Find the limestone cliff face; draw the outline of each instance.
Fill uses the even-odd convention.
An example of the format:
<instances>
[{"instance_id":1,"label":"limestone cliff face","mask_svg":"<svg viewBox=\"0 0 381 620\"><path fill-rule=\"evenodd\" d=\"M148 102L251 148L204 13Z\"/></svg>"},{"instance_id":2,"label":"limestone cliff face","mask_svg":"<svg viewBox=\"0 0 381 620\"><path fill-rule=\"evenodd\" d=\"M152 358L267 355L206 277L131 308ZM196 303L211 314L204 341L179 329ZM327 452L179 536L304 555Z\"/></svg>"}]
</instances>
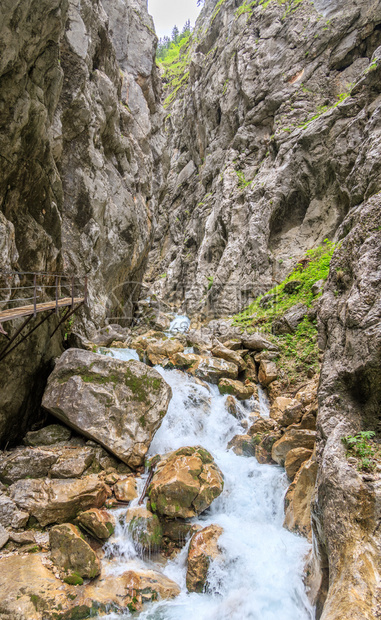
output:
<instances>
[{"instance_id":1,"label":"limestone cliff face","mask_svg":"<svg viewBox=\"0 0 381 620\"><path fill-rule=\"evenodd\" d=\"M317 457L319 466L315 501L313 505L313 520L320 563L323 573L323 591L330 587L321 618L327 620L347 617L356 620L373 620L381 616L381 597L379 587L381 571L381 508L381 487L376 475L360 472L348 462L342 437L369 430L380 432L381 374L381 234L380 222L381 198L379 193L356 208L346 219L338 233L343 242L333 257L330 275L319 313L321 344L325 351L319 390L318 441Z\"/></svg>"},{"instance_id":2,"label":"limestone cliff face","mask_svg":"<svg viewBox=\"0 0 381 620\"><path fill-rule=\"evenodd\" d=\"M381 29L381 5L379 1L358 0L354 2L294 1L244 2L240 0L207 0L196 25L190 48L183 53L183 71L168 90L166 128L169 152L167 190L161 202L160 217L147 275L159 294L179 303L191 313L212 311L221 316L239 309L249 300L281 279L304 253L327 237L331 239L348 212L380 189L381 175L377 131L380 121L379 88Z\"/></svg>"},{"instance_id":3,"label":"limestone cliff face","mask_svg":"<svg viewBox=\"0 0 381 620\"><path fill-rule=\"evenodd\" d=\"M126 283L141 280L149 251L161 177L161 86L155 63L156 35L144 1L121 0L117 2L94 0L23 0L16 2L4 0L0 8L0 240L1 268L29 271L55 271L89 275L89 311L83 317L83 325L88 332L103 323L106 316L112 314L119 299L133 299L140 293L137 287ZM30 393L39 393L37 386L43 380L53 354L59 352L59 344L49 341L49 327L40 328L35 339L18 350L1 373L0 440L6 442L24 431L32 410Z\"/></svg>"}]
</instances>

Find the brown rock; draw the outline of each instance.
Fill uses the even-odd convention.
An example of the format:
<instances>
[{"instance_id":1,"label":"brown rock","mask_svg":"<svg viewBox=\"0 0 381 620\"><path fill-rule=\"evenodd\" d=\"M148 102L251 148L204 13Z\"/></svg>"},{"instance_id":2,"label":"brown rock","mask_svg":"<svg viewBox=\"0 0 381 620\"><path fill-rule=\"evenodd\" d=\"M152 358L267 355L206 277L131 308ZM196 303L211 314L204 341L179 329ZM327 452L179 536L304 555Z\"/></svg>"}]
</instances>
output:
<instances>
[{"instance_id":1,"label":"brown rock","mask_svg":"<svg viewBox=\"0 0 381 620\"><path fill-rule=\"evenodd\" d=\"M260 363L258 378L259 381L262 385L267 386L271 383L277 379L278 372L275 362L262 360Z\"/></svg>"},{"instance_id":2,"label":"brown rock","mask_svg":"<svg viewBox=\"0 0 381 620\"><path fill-rule=\"evenodd\" d=\"M150 499L151 509L161 515L173 518L190 518L202 513L223 490L223 475L214 463L213 459L207 451L200 447L186 447L166 455L158 464L148 491Z\"/></svg>"},{"instance_id":3,"label":"brown rock","mask_svg":"<svg viewBox=\"0 0 381 620\"><path fill-rule=\"evenodd\" d=\"M94 459L95 453L93 449L89 447L85 447L81 448L73 448L63 449L60 453L59 460L50 468L50 476L53 478L77 478L83 475L85 471L92 463Z\"/></svg>"},{"instance_id":4,"label":"brown rock","mask_svg":"<svg viewBox=\"0 0 381 620\"><path fill-rule=\"evenodd\" d=\"M312 454L312 450L309 450L305 448L294 448L288 452L285 461L285 467L288 478L292 481L295 477L300 468L304 462L310 458Z\"/></svg>"},{"instance_id":5,"label":"brown rock","mask_svg":"<svg viewBox=\"0 0 381 620\"><path fill-rule=\"evenodd\" d=\"M191 540L188 553L186 583L189 592L203 592L206 585L207 574L211 560L215 560L220 553L218 546L218 540L223 532L223 528L217 525L211 525L194 534Z\"/></svg>"},{"instance_id":6,"label":"brown rock","mask_svg":"<svg viewBox=\"0 0 381 620\"><path fill-rule=\"evenodd\" d=\"M33 532L29 531L26 531L22 532L10 532L9 536L11 541L15 543L20 545L29 544L35 544L36 542L35 536Z\"/></svg>"},{"instance_id":7,"label":"brown rock","mask_svg":"<svg viewBox=\"0 0 381 620\"><path fill-rule=\"evenodd\" d=\"M223 378L219 381L218 386L219 390L221 394L227 394L232 395L241 400L246 400L251 398L256 391L256 387L252 384L246 385L239 381L230 379Z\"/></svg>"},{"instance_id":8,"label":"brown rock","mask_svg":"<svg viewBox=\"0 0 381 620\"><path fill-rule=\"evenodd\" d=\"M296 423L300 422L303 414L303 409L301 403L295 399L280 397L276 397L272 405L270 412L270 417L276 421L281 427L286 427Z\"/></svg>"},{"instance_id":9,"label":"brown rock","mask_svg":"<svg viewBox=\"0 0 381 620\"><path fill-rule=\"evenodd\" d=\"M195 371L196 376L204 380L217 385L221 378L225 378L236 379L238 375L238 366L235 364L219 358L207 357L202 357Z\"/></svg>"},{"instance_id":10,"label":"brown rock","mask_svg":"<svg viewBox=\"0 0 381 620\"><path fill-rule=\"evenodd\" d=\"M58 454L52 451L37 448L21 447L11 452L5 452L0 454L0 481L6 484L12 484L17 481L30 477L37 478L43 478L47 476L52 466L58 459Z\"/></svg>"},{"instance_id":11,"label":"brown rock","mask_svg":"<svg viewBox=\"0 0 381 620\"><path fill-rule=\"evenodd\" d=\"M293 532L298 533L310 539L312 535L311 528L311 501L314 494L317 471L317 462L313 458L303 464L289 488L285 498L285 516L284 527Z\"/></svg>"},{"instance_id":12,"label":"brown rock","mask_svg":"<svg viewBox=\"0 0 381 620\"><path fill-rule=\"evenodd\" d=\"M237 351L242 348L242 343L241 339L237 339L239 338L235 339L230 339L224 342L223 341L223 346L233 351Z\"/></svg>"},{"instance_id":13,"label":"brown rock","mask_svg":"<svg viewBox=\"0 0 381 620\"><path fill-rule=\"evenodd\" d=\"M137 487L136 480L133 476L129 476L129 477L118 481L113 487L113 491L115 496L118 501L127 502L131 501L137 497Z\"/></svg>"},{"instance_id":14,"label":"brown rock","mask_svg":"<svg viewBox=\"0 0 381 620\"><path fill-rule=\"evenodd\" d=\"M244 379L256 383L258 382L258 376L257 369L256 365L251 356L252 355L246 355L245 358L244 357L247 366L246 370L244 372Z\"/></svg>"},{"instance_id":15,"label":"brown rock","mask_svg":"<svg viewBox=\"0 0 381 620\"><path fill-rule=\"evenodd\" d=\"M115 520L114 516L105 510L101 510L96 508L93 508L80 514L77 519L77 523L90 534L101 540L106 540L114 533L115 527Z\"/></svg>"},{"instance_id":16,"label":"brown rock","mask_svg":"<svg viewBox=\"0 0 381 620\"><path fill-rule=\"evenodd\" d=\"M279 351L278 347L265 338L259 333L254 333L256 334L245 335L242 340L244 347L250 350L261 352L265 349L269 351Z\"/></svg>"},{"instance_id":17,"label":"brown rock","mask_svg":"<svg viewBox=\"0 0 381 620\"><path fill-rule=\"evenodd\" d=\"M56 566L68 572L73 572L83 578L87 578L91 579L97 576L100 572L100 562L95 553L88 543L82 538L79 529L71 524L63 524L55 526L50 530L49 535L51 554L51 558Z\"/></svg>"},{"instance_id":18,"label":"brown rock","mask_svg":"<svg viewBox=\"0 0 381 620\"><path fill-rule=\"evenodd\" d=\"M240 354L228 348L221 344L219 344L213 348L211 352L215 357L220 358L233 363L237 365L240 371L244 371L246 368L246 364Z\"/></svg>"},{"instance_id":19,"label":"brown rock","mask_svg":"<svg viewBox=\"0 0 381 620\"><path fill-rule=\"evenodd\" d=\"M291 429L284 434L273 446L272 451L272 457L274 461L281 465L284 465L288 452L295 448L304 448L309 450L313 450L315 444L316 432L308 430L303 430Z\"/></svg>"},{"instance_id":20,"label":"brown rock","mask_svg":"<svg viewBox=\"0 0 381 620\"><path fill-rule=\"evenodd\" d=\"M248 431L248 435L253 436L260 433L264 433L273 431L277 426L276 422L270 418L268 418L259 416L255 421L250 427Z\"/></svg>"},{"instance_id":21,"label":"brown rock","mask_svg":"<svg viewBox=\"0 0 381 620\"><path fill-rule=\"evenodd\" d=\"M176 339L167 339L159 341L152 342L148 345L146 350L148 355L152 354L157 356L168 357L172 356L177 353L184 351L184 346Z\"/></svg>"}]
</instances>

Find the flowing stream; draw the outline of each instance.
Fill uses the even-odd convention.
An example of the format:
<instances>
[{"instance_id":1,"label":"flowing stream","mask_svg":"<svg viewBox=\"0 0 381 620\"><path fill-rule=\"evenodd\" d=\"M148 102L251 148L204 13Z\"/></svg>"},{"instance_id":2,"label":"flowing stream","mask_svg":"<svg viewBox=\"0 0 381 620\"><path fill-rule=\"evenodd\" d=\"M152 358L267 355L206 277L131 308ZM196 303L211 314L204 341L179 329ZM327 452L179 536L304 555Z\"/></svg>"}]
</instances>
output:
<instances>
[{"instance_id":1,"label":"flowing stream","mask_svg":"<svg viewBox=\"0 0 381 620\"><path fill-rule=\"evenodd\" d=\"M150 447L149 455L162 454L184 446L200 445L210 451L225 477L224 490L207 511L194 520L202 525L219 524L225 530L218 543L223 552L221 558L211 563L208 576L209 590L204 594L187 593L185 583L188 543L174 560L165 561L139 557L125 527L118 525L114 537L106 546L106 557L111 550L114 559L104 560L104 570L111 574L120 574L129 568L154 568L161 571L181 587L181 593L176 599L153 603L137 616L141 620L313 620L313 610L307 599L302 579L305 557L310 547L306 540L287 531L282 526L284 516L283 501L287 486L286 474L280 466L260 465L254 457L239 457L226 446L234 435L246 433L244 427L250 420L250 412L259 408L262 415L268 415L268 404L262 392L259 403L251 401L239 404L241 419L237 420L226 411L225 404L226 396L221 396L216 386L201 386L183 372L155 367L172 389L173 395L168 411ZM114 349L108 353L123 360L137 359L136 351ZM109 620L131 617L128 611L124 616L108 615Z\"/></svg>"}]
</instances>

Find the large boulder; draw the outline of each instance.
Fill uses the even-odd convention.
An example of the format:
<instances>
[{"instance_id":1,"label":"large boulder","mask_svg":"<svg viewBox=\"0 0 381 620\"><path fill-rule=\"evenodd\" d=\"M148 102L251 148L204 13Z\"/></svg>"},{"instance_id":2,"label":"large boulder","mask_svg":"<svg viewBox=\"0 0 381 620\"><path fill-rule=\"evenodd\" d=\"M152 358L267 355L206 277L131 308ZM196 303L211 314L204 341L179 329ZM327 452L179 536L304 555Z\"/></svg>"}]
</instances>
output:
<instances>
[{"instance_id":1,"label":"large boulder","mask_svg":"<svg viewBox=\"0 0 381 620\"><path fill-rule=\"evenodd\" d=\"M100 563L96 554L87 542L82 537L78 528L71 523L54 526L49 533L49 538L51 553L51 558L53 562L58 568L63 569L67 574L74 573L81 578L86 578L91 579L97 576L100 572Z\"/></svg>"},{"instance_id":2,"label":"large boulder","mask_svg":"<svg viewBox=\"0 0 381 620\"><path fill-rule=\"evenodd\" d=\"M275 462L281 465L284 465L288 452L293 449L298 448L304 448L312 451L315 445L316 435L316 431L306 430L290 429L284 433L284 434L279 440L275 442L272 448L272 457Z\"/></svg>"},{"instance_id":3,"label":"large boulder","mask_svg":"<svg viewBox=\"0 0 381 620\"><path fill-rule=\"evenodd\" d=\"M238 375L238 366L234 363L218 358L206 357L202 357L195 371L195 375L200 378L213 384L218 384L219 380L222 378L236 379Z\"/></svg>"},{"instance_id":4,"label":"large boulder","mask_svg":"<svg viewBox=\"0 0 381 620\"><path fill-rule=\"evenodd\" d=\"M223 528L217 525L211 525L192 535L190 543L187 564L186 584L189 592L203 592L207 584L207 574L211 561L217 558L220 553L218 546L218 540L223 532Z\"/></svg>"},{"instance_id":5,"label":"large boulder","mask_svg":"<svg viewBox=\"0 0 381 620\"><path fill-rule=\"evenodd\" d=\"M276 380L278 375L278 371L275 362L271 361L261 360L258 375L258 379L261 384L266 387Z\"/></svg>"},{"instance_id":6,"label":"large boulder","mask_svg":"<svg viewBox=\"0 0 381 620\"><path fill-rule=\"evenodd\" d=\"M311 502L314 495L318 467L315 459L312 458L303 464L289 488L285 497L285 514L284 527L293 532L298 533L310 539L312 535L311 524Z\"/></svg>"},{"instance_id":7,"label":"large boulder","mask_svg":"<svg viewBox=\"0 0 381 620\"><path fill-rule=\"evenodd\" d=\"M74 519L80 512L92 507L101 507L107 498L108 490L104 482L95 475L90 475L80 479L69 479L65 480L51 479L27 479L18 481L9 487L10 497L19 508L27 512L36 519L43 527L52 523L63 523Z\"/></svg>"},{"instance_id":8,"label":"large boulder","mask_svg":"<svg viewBox=\"0 0 381 620\"><path fill-rule=\"evenodd\" d=\"M219 390L221 394L226 394L235 396L239 400L245 400L249 399L255 394L256 388L254 384L250 384L246 385L240 381L229 379L224 378L219 381L218 386Z\"/></svg>"},{"instance_id":9,"label":"large boulder","mask_svg":"<svg viewBox=\"0 0 381 620\"><path fill-rule=\"evenodd\" d=\"M129 466L135 468L142 465L152 439L167 410L171 395L171 389L156 371L137 361L123 361L77 349L70 349L62 355L48 381L42 404L48 411L82 434L99 443Z\"/></svg>"},{"instance_id":10,"label":"large boulder","mask_svg":"<svg viewBox=\"0 0 381 620\"><path fill-rule=\"evenodd\" d=\"M201 513L209 507L213 500L221 494L224 485L222 473L215 464L211 455L204 449L200 447L184 447L165 456L158 462L154 476L148 490L152 512L171 518L191 518Z\"/></svg>"},{"instance_id":11,"label":"large boulder","mask_svg":"<svg viewBox=\"0 0 381 620\"><path fill-rule=\"evenodd\" d=\"M71 448L64 448L60 451L58 460L51 468L49 473L52 478L79 478L93 462L95 455L94 449L87 447Z\"/></svg>"},{"instance_id":12,"label":"large boulder","mask_svg":"<svg viewBox=\"0 0 381 620\"><path fill-rule=\"evenodd\" d=\"M113 489L114 494L117 500L123 502L129 502L136 498L138 494L137 490L137 486L136 479L132 476L127 477L127 478L119 480L114 484Z\"/></svg>"},{"instance_id":13,"label":"large boulder","mask_svg":"<svg viewBox=\"0 0 381 620\"><path fill-rule=\"evenodd\" d=\"M127 511L126 519L126 523L128 523L128 529L131 536L134 541L141 549L149 551L157 550L161 545L163 534L161 525L158 516L142 506L138 506L132 508Z\"/></svg>"},{"instance_id":14,"label":"large boulder","mask_svg":"<svg viewBox=\"0 0 381 620\"><path fill-rule=\"evenodd\" d=\"M303 414L303 408L301 402L295 399L284 397L276 397L272 405L270 412L270 417L276 421L281 427L286 427L292 424L300 422Z\"/></svg>"}]
</instances>

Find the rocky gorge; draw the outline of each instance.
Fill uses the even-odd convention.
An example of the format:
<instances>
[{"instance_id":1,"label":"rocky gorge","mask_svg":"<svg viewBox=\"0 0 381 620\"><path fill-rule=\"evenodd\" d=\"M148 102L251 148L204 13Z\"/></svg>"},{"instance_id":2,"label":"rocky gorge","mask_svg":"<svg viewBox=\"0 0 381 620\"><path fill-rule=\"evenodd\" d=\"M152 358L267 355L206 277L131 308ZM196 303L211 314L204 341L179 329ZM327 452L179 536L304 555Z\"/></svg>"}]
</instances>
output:
<instances>
[{"instance_id":1,"label":"rocky gorge","mask_svg":"<svg viewBox=\"0 0 381 620\"><path fill-rule=\"evenodd\" d=\"M157 39L145 0L21 0L13 4L5 0L0 7L0 267L2 274L62 272L89 276L88 305L51 337L59 318L53 315L0 364L0 618L22 620L139 617L143 620L275 619L374 620L380 617L380 502L381 230L380 226L381 8L380 0L331 0L205 0L195 27L173 61L155 62ZM1 291L1 311L14 297L5 278ZM15 335L22 322L5 322L9 337Z\"/></svg>"}]
</instances>

